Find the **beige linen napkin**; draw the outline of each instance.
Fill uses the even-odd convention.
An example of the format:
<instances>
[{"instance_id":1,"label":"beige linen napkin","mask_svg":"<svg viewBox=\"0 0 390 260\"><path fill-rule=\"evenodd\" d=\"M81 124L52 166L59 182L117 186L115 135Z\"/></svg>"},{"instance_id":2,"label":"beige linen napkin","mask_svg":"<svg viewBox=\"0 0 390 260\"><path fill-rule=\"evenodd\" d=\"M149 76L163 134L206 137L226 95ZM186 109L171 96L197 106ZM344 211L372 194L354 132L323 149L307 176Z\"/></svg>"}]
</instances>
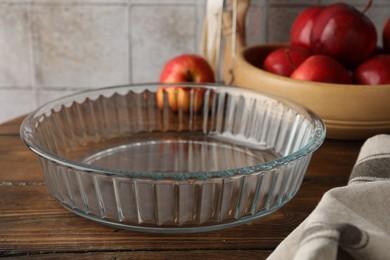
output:
<instances>
[{"instance_id":1,"label":"beige linen napkin","mask_svg":"<svg viewBox=\"0 0 390 260\"><path fill-rule=\"evenodd\" d=\"M307 260L336 259L390 259L390 135L377 135L367 140L362 147L352 172L347 186L332 189L325 193L319 204L306 220L299 225L275 250L269 257L268 260L281 259Z\"/></svg>"}]
</instances>

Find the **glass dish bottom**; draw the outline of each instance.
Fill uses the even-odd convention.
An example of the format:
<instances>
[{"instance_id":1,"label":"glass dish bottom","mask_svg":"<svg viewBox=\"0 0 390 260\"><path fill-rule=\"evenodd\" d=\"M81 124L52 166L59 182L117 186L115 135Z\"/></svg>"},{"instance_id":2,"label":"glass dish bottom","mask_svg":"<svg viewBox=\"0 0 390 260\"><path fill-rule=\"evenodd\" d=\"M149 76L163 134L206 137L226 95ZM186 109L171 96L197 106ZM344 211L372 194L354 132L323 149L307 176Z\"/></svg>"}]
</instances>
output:
<instances>
[{"instance_id":1,"label":"glass dish bottom","mask_svg":"<svg viewBox=\"0 0 390 260\"><path fill-rule=\"evenodd\" d=\"M256 215L246 216L231 222L225 223L217 223L212 225L187 227L167 226L155 227L157 226L148 226L134 225L124 224L108 220L103 219L86 213L75 208L72 208L65 204L61 203L63 207L77 215L101 224L112 227L132 231L153 233L172 234L181 234L190 233L207 232L220 230L224 229L231 228L256 220L273 213L289 202L285 201L279 205L269 209L266 211L257 213Z\"/></svg>"},{"instance_id":2,"label":"glass dish bottom","mask_svg":"<svg viewBox=\"0 0 390 260\"><path fill-rule=\"evenodd\" d=\"M128 137L117 138L110 141L95 142L85 146L82 152L72 153L73 159L81 161L92 166L123 171L139 172L139 173L168 172L174 173L181 172L205 172L222 171L256 165L274 160L282 156L276 154L273 150L255 142L251 143L244 139L242 140L237 136L230 137L223 134L204 134L200 132L163 132L159 133L141 133Z\"/></svg>"}]
</instances>

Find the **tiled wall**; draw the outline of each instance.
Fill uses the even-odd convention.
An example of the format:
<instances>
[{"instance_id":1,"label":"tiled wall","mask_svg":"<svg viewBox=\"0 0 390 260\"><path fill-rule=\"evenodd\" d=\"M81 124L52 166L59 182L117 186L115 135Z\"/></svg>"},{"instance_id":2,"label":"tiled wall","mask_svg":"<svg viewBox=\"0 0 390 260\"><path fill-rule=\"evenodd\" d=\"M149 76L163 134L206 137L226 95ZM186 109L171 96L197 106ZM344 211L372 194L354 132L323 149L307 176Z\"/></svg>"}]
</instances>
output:
<instances>
[{"instance_id":1,"label":"tiled wall","mask_svg":"<svg viewBox=\"0 0 390 260\"><path fill-rule=\"evenodd\" d=\"M133 83L157 81L161 67L171 57L186 52L198 52L203 24L203 18L206 0L0 0L0 123L31 111L38 106L57 97L87 88ZM252 44L288 40L288 33L293 19L303 9L312 4L327 4L336 1L332 0L253 0L248 17L248 43ZM382 29L385 20L390 14L390 0L374 0L374 6L369 10L368 14L376 24L378 31ZM368 0L344 0L362 9Z\"/></svg>"}]
</instances>

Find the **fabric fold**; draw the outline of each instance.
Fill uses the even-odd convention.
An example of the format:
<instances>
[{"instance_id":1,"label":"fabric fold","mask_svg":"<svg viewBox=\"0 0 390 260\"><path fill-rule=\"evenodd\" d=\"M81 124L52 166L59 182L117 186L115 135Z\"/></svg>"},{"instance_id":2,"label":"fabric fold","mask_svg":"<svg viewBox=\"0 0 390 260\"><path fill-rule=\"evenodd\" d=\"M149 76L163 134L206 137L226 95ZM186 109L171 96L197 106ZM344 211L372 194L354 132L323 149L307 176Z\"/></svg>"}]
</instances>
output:
<instances>
[{"instance_id":1,"label":"fabric fold","mask_svg":"<svg viewBox=\"0 0 390 260\"><path fill-rule=\"evenodd\" d=\"M315 209L275 250L267 259L297 259L301 260L310 259L390 259L390 198L390 152L390 135L378 135L367 140L362 147L352 172L347 186L335 188L326 192Z\"/></svg>"}]
</instances>

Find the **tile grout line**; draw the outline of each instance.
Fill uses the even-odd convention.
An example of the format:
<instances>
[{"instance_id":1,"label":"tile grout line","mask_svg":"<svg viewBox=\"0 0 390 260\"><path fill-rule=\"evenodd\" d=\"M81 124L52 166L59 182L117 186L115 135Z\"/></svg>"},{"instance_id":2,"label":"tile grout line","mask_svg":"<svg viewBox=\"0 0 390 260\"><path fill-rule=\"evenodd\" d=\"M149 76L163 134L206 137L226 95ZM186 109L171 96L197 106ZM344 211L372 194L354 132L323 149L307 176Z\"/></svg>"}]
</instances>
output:
<instances>
[{"instance_id":1,"label":"tile grout line","mask_svg":"<svg viewBox=\"0 0 390 260\"><path fill-rule=\"evenodd\" d=\"M195 39L194 44L194 49L195 53L199 53L201 52L200 48L200 44L202 36L202 33L204 29L204 17L201 17L201 10L205 4L205 1L196 1L196 3L194 7L195 11L195 18L196 20L194 24Z\"/></svg>"},{"instance_id":2,"label":"tile grout line","mask_svg":"<svg viewBox=\"0 0 390 260\"><path fill-rule=\"evenodd\" d=\"M28 31L29 47L30 57L30 83L32 88L33 94L33 109L35 109L38 105L38 95L36 77L37 74L35 46L33 33L32 10L32 1L34 0L29 0L27 4L27 9Z\"/></svg>"},{"instance_id":3,"label":"tile grout line","mask_svg":"<svg viewBox=\"0 0 390 260\"><path fill-rule=\"evenodd\" d=\"M127 56L128 64L128 83L131 84L133 83L132 62L132 35L130 23L130 12L132 5L132 0L127 0L126 20L127 31L128 49L128 58Z\"/></svg>"}]
</instances>

